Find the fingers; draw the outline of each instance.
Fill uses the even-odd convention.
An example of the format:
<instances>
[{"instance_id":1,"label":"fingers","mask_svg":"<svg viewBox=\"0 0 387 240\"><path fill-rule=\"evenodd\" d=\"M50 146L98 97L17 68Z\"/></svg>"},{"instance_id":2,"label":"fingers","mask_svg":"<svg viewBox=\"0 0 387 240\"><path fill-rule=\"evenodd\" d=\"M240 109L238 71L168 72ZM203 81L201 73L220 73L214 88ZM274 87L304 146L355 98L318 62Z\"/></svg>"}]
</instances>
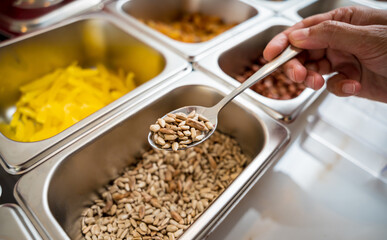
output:
<instances>
[{"instance_id":1,"label":"fingers","mask_svg":"<svg viewBox=\"0 0 387 240\"><path fill-rule=\"evenodd\" d=\"M360 26L356 26L346 23L329 20L308 28L296 30L289 34L289 40L291 44L297 47L305 49L325 49L329 48L346 52L356 55L359 55L364 52L365 44L364 40L365 36L369 36L373 34L369 27Z\"/></svg>"},{"instance_id":2,"label":"fingers","mask_svg":"<svg viewBox=\"0 0 387 240\"><path fill-rule=\"evenodd\" d=\"M306 86L315 90L319 89L324 85L325 81L321 74L316 71L305 68L298 59L292 59L284 65L285 73L287 77L293 81L300 83L304 82Z\"/></svg>"},{"instance_id":3,"label":"fingers","mask_svg":"<svg viewBox=\"0 0 387 240\"><path fill-rule=\"evenodd\" d=\"M279 33L281 34L276 35L268 44L264 50L263 53L264 58L268 61L270 61L280 54L285 48L289 45L288 38L284 33Z\"/></svg>"},{"instance_id":4,"label":"fingers","mask_svg":"<svg viewBox=\"0 0 387 240\"><path fill-rule=\"evenodd\" d=\"M331 73L332 71L331 65L329 61L325 58L322 59L318 61L309 62L304 66L309 70L311 70L316 72L322 75Z\"/></svg>"},{"instance_id":5,"label":"fingers","mask_svg":"<svg viewBox=\"0 0 387 240\"><path fill-rule=\"evenodd\" d=\"M354 7L349 7L352 12L353 10L353 14L349 23L356 25L387 25L387 10L383 10L375 9L367 7L359 6L352 6Z\"/></svg>"},{"instance_id":6,"label":"fingers","mask_svg":"<svg viewBox=\"0 0 387 240\"><path fill-rule=\"evenodd\" d=\"M308 28L322 23L327 21L330 22L341 22L356 25L363 25L361 26L377 24L386 25L387 23L387 10L379 10L366 7L352 6L350 7L345 7L336 9L329 12L315 15L307 18L301 21L279 34L270 41L267 45L264 51L264 58L269 61L275 57L285 49L289 43L288 38L290 34L297 30ZM329 28L328 26L325 27Z\"/></svg>"},{"instance_id":7,"label":"fingers","mask_svg":"<svg viewBox=\"0 0 387 240\"><path fill-rule=\"evenodd\" d=\"M336 95L341 97L345 97L349 96L356 95L361 91L361 84L357 81L349 79L343 74L339 73L327 80L327 90Z\"/></svg>"}]
</instances>

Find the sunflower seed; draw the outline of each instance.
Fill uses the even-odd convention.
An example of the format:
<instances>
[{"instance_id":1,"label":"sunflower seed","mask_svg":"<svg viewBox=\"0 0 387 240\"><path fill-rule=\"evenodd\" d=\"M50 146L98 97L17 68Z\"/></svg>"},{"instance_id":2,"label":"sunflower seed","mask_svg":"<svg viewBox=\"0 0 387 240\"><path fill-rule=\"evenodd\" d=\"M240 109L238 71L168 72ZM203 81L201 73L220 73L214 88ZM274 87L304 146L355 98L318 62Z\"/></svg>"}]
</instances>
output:
<instances>
[{"instance_id":1,"label":"sunflower seed","mask_svg":"<svg viewBox=\"0 0 387 240\"><path fill-rule=\"evenodd\" d=\"M158 152L152 151L144 153L142 158L137 165L127 168L122 176L112 181L112 185L107 186L100 199L96 199L93 205L86 210L82 212L81 225L81 232L85 239L174 239L180 237L183 233L205 210L239 174L250 160L241 153L240 148L234 140L222 134L216 132L206 143L184 151L174 153ZM197 137L203 135L195 129L191 128L195 133ZM172 146L179 143L165 142ZM172 130L172 125L165 128Z\"/></svg>"}]
</instances>

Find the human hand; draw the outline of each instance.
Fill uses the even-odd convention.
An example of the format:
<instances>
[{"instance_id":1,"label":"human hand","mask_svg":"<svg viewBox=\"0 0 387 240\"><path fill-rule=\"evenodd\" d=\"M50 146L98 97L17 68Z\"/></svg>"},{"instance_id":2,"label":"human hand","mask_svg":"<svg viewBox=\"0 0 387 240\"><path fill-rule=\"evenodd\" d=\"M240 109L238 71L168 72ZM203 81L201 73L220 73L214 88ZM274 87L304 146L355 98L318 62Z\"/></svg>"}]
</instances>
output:
<instances>
[{"instance_id":1,"label":"human hand","mask_svg":"<svg viewBox=\"0 0 387 240\"><path fill-rule=\"evenodd\" d=\"M263 53L265 59L269 61L278 55L290 44L306 50L297 57L284 64L284 71L289 78L296 82L303 82L309 87L316 90L320 89L324 84L323 74L338 72L327 81L327 90L338 96L349 96L353 95L387 103L387 10L380 10L362 7L345 7L333 10L329 12L312 16L307 18L274 37L268 44Z\"/></svg>"}]
</instances>

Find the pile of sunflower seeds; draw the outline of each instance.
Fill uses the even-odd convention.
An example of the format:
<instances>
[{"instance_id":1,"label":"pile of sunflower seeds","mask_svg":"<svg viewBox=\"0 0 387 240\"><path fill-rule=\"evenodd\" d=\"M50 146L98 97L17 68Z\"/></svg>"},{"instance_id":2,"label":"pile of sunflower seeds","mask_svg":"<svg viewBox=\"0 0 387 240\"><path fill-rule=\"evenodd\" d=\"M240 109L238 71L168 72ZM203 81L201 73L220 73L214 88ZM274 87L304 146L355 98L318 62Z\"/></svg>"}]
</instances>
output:
<instances>
[{"instance_id":1,"label":"pile of sunflower seeds","mask_svg":"<svg viewBox=\"0 0 387 240\"><path fill-rule=\"evenodd\" d=\"M145 153L135 166L128 167L121 176L114 180L112 184L106 187L99 199L94 200L94 204L82 212L81 225L81 231L86 240L104 239L108 240L119 239L149 239L170 240L177 239L231 183L242 171L249 161L248 157L242 153L240 148L235 140L216 131L209 139L202 144L183 151L175 152L152 150Z\"/></svg>"},{"instance_id":2,"label":"pile of sunflower seeds","mask_svg":"<svg viewBox=\"0 0 387 240\"><path fill-rule=\"evenodd\" d=\"M193 111L187 115L181 112L175 113L168 113L165 117L157 119L156 123L150 126L150 130L153 132L152 136L153 142L160 146L160 147L164 149L168 149L172 148L173 151L186 148L190 144L202 140L209 131L213 129L213 125L207 118L200 114L198 114L194 111Z\"/></svg>"}]
</instances>

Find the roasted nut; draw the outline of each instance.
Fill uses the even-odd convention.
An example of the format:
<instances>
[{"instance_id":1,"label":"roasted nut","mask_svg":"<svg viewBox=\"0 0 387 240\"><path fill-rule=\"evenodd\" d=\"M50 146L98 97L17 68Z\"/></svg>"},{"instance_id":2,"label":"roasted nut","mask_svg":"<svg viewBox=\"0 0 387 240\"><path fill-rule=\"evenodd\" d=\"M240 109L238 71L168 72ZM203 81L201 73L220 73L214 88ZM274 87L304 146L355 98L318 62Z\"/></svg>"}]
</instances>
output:
<instances>
[{"instance_id":1,"label":"roasted nut","mask_svg":"<svg viewBox=\"0 0 387 240\"><path fill-rule=\"evenodd\" d=\"M166 126L166 123L164 119L161 118L160 117L157 121L159 125L163 128Z\"/></svg>"},{"instance_id":2,"label":"roasted nut","mask_svg":"<svg viewBox=\"0 0 387 240\"><path fill-rule=\"evenodd\" d=\"M159 131L164 134L176 134L176 132L174 130L165 128L160 128Z\"/></svg>"},{"instance_id":3,"label":"roasted nut","mask_svg":"<svg viewBox=\"0 0 387 240\"><path fill-rule=\"evenodd\" d=\"M302 83L298 83L294 82L287 78L281 67L271 74L252 86L251 89L260 94L266 97L274 99L282 100L286 100L291 99L296 97L305 89L305 85ZM241 74L235 76L235 79L240 82L243 82L255 72L262 66L267 63L262 56L259 56L256 61L249 66L247 66L246 70Z\"/></svg>"},{"instance_id":4,"label":"roasted nut","mask_svg":"<svg viewBox=\"0 0 387 240\"><path fill-rule=\"evenodd\" d=\"M158 132L160 129L160 125L158 124L154 124L150 126L150 130L153 132Z\"/></svg>"},{"instance_id":5,"label":"roasted nut","mask_svg":"<svg viewBox=\"0 0 387 240\"><path fill-rule=\"evenodd\" d=\"M177 114L176 112L176 118L183 120L186 120L187 119L187 115L183 113L178 112Z\"/></svg>"},{"instance_id":6,"label":"roasted nut","mask_svg":"<svg viewBox=\"0 0 387 240\"><path fill-rule=\"evenodd\" d=\"M112 239L163 239L167 238L174 239L179 237L222 192L241 172L248 162L248 158L241 153L241 149L237 144L235 140L216 131L206 143L177 153L152 150L144 153L136 165L132 165L125 169L123 175L112 181L112 185L106 186L100 197L94 200L94 204L82 212L80 232L87 239L104 239L107 235ZM108 205L106 213L100 210Z\"/></svg>"},{"instance_id":7,"label":"roasted nut","mask_svg":"<svg viewBox=\"0 0 387 240\"><path fill-rule=\"evenodd\" d=\"M186 121L188 126L192 127L198 130L203 131L205 130L205 125L202 123L196 120L192 119L187 119L187 121Z\"/></svg>"},{"instance_id":8,"label":"roasted nut","mask_svg":"<svg viewBox=\"0 0 387 240\"><path fill-rule=\"evenodd\" d=\"M163 118L158 119L156 124L151 125L150 129L153 130L153 136L152 138L155 144L159 145L163 149L168 149L172 148L173 151L177 151L180 147L180 149L186 148L190 143L202 140L205 136L206 133L214 128L212 123L205 117L196 113L197 112L193 111L187 115L181 112L174 114L169 113ZM166 125L162 128L161 125Z\"/></svg>"}]
</instances>

